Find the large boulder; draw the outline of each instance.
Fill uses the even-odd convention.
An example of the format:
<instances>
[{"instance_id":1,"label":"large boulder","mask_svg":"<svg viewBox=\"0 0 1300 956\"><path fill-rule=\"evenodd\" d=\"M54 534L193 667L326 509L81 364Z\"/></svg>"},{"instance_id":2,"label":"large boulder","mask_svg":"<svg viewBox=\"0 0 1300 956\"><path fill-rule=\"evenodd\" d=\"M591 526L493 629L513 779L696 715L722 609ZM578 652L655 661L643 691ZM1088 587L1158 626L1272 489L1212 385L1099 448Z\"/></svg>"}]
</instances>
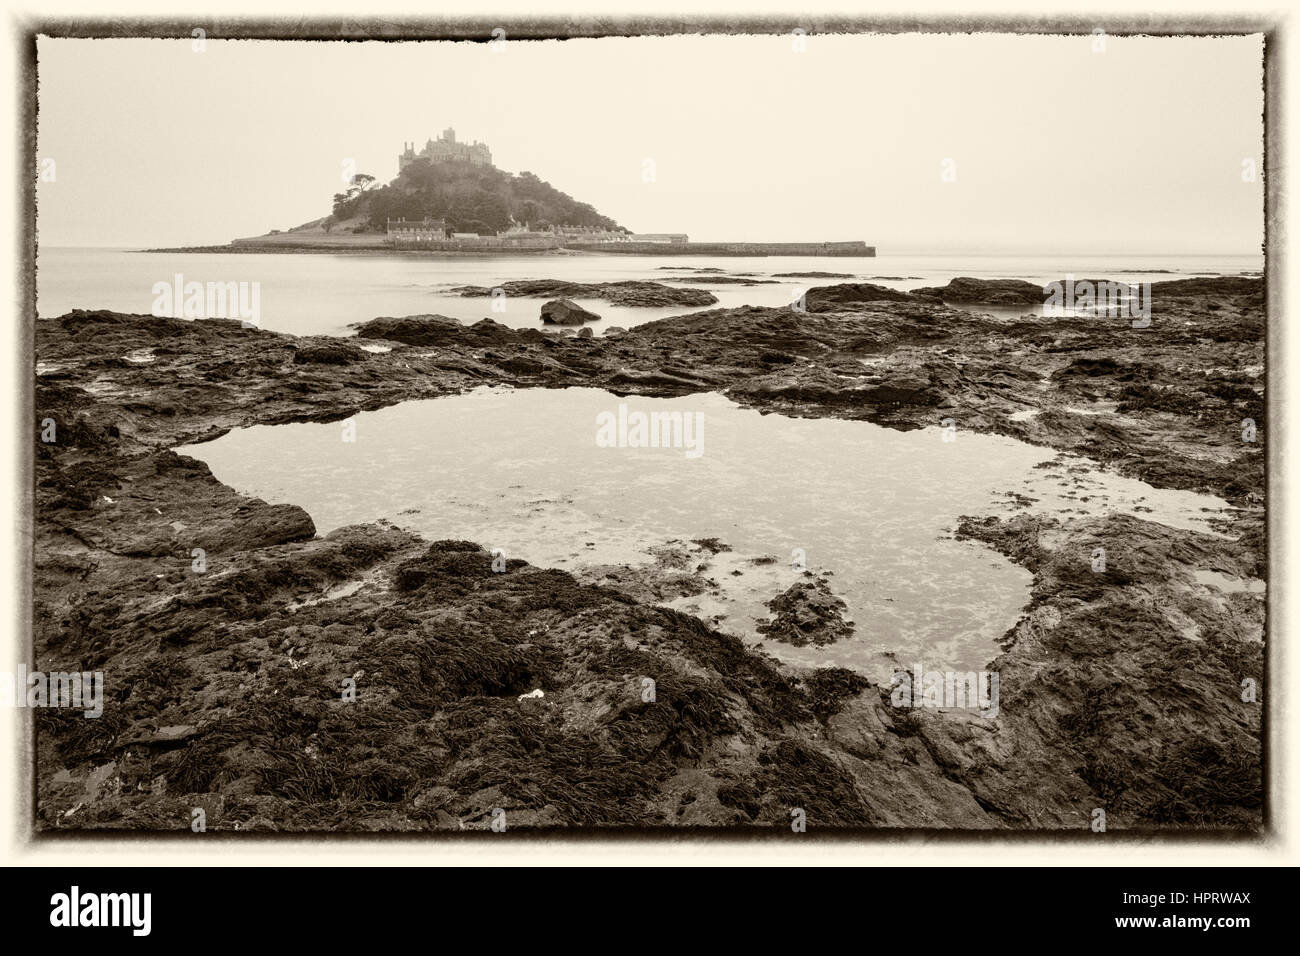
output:
<instances>
[{"instance_id":1,"label":"large boulder","mask_svg":"<svg viewBox=\"0 0 1300 956\"><path fill-rule=\"evenodd\" d=\"M599 320L600 316L577 305L567 298L561 298L545 303L541 308L541 318L543 323L570 326L582 326L585 322Z\"/></svg>"}]
</instances>

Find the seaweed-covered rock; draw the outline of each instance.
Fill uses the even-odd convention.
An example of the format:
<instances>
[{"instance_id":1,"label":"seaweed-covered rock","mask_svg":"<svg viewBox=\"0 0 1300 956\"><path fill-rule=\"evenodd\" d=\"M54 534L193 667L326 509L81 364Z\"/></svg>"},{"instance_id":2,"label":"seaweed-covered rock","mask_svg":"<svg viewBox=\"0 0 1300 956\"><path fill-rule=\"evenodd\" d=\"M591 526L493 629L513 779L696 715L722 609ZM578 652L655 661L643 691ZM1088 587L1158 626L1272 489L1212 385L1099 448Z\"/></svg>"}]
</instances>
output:
<instances>
[{"instance_id":1,"label":"seaweed-covered rock","mask_svg":"<svg viewBox=\"0 0 1300 956\"><path fill-rule=\"evenodd\" d=\"M946 286L914 289L912 294L954 302L996 305L1023 305L1042 304L1046 298L1042 285L1016 279L978 279L967 277L952 278Z\"/></svg>"},{"instance_id":2,"label":"seaweed-covered rock","mask_svg":"<svg viewBox=\"0 0 1300 956\"><path fill-rule=\"evenodd\" d=\"M804 646L808 644L825 645L850 636L854 633L854 625L844 619L845 603L832 593L824 578L796 582L781 594L769 601L767 606L773 613L773 618L757 626L759 632L772 639L795 646Z\"/></svg>"},{"instance_id":3,"label":"seaweed-covered rock","mask_svg":"<svg viewBox=\"0 0 1300 956\"><path fill-rule=\"evenodd\" d=\"M425 314L402 317L379 317L357 325L357 335L362 338L379 339L413 345L436 345L457 339L463 327L458 319L435 314Z\"/></svg>"},{"instance_id":4,"label":"seaweed-covered rock","mask_svg":"<svg viewBox=\"0 0 1300 956\"><path fill-rule=\"evenodd\" d=\"M296 350L293 359L294 364L346 365L367 360L367 353L362 350L343 343L322 343L324 344L304 346Z\"/></svg>"},{"instance_id":5,"label":"seaweed-covered rock","mask_svg":"<svg viewBox=\"0 0 1300 956\"><path fill-rule=\"evenodd\" d=\"M910 301L913 297L909 293L870 283L850 283L828 286L821 286L810 289L804 294L804 305L809 312L825 312L841 310L858 303Z\"/></svg>"}]
</instances>

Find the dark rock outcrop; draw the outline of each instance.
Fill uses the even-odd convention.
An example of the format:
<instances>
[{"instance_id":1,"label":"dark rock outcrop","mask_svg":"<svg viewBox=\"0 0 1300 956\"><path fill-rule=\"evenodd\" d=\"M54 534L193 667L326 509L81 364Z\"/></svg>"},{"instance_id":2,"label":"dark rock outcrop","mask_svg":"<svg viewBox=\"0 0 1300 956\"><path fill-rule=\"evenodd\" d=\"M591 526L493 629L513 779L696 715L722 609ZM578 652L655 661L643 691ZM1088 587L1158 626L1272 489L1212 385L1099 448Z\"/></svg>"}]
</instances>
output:
<instances>
[{"instance_id":1,"label":"dark rock outcrop","mask_svg":"<svg viewBox=\"0 0 1300 956\"><path fill-rule=\"evenodd\" d=\"M433 345L459 339L463 328L462 324L458 319L434 314L400 317L381 317L356 324L357 335L362 338L387 340L412 345Z\"/></svg>"},{"instance_id":2,"label":"dark rock outcrop","mask_svg":"<svg viewBox=\"0 0 1300 956\"><path fill-rule=\"evenodd\" d=\"M650 281L633 280L602 283L579 283L560 280L512 280L495 287L465 286L451 290L467 297L491 296L495 288L502 289L507 296L539 297L596 298L618 306L638 307L688 306L695 307L716 304L719 299L707 290L677 288Z\"/></svg>"},{"instance_id":3,"label":"dark rock outcrop","mask_svg":"<svg viewBox=\"0 0 1300 956\"><path fill-rule=\"evenodd\" d=\"M808 271L804 272L794 272L773 274L775 278L854 278L852 274L839 273L819 271Z\"/></svg>"},{"instance_id":4,"label":"dark rock outcrop","mask_svg":"<svg viewBox=\"0 0 1300 956\"><path fill-rule=\"evenodd\" d=\"M1021 305L1041 305L1045 299L1043 287L1027 281L1015 279L1002 279L988 280L965 277L951 279L946 286L914 289L912 294L952 302L1009 306Z\"/></svg>"},{"instance_id":5,"label":"dark rock outcrop","mask_svg":"<svg viewBox=\"0 0 1300 956\"><path fill-rule=\"evenodd\" d=\"M808 311L814 313L845 310L855 305L861 305L873 302L887 302L910 301L913 297L909 293L870 283L857 283L815 287L805 293L805 305Z\"/></svg>"},{"instance_id":6,"label":"dark rock outcrop","mask_svg":"<svg viewBox=\"0 0 1300 956\"><path fill-rule=\"evenodd\" d=\"M347 365L363 361L367 358L367 353L353 346L343 343L330 343L300 348L295 352L293 362L299 364Z\"/></svg>"},{"instance_id":7,"label":"dark rock outcrop","mask_svg":"<svg viewBox=\"0 0 1300 956\"><path fill-rule=\"evenodd\" d=\"M579 326L586 322L599 320L600 316L580 307L565 297L545 303L541 308L540 315L543 323L570 326Z\"/></svg>"},{"instance_id":8,"label":"dark rock outcrop","mask_svg":"<svg viewBox=\"0 0 1300 956\"><path fill-rule=\"evenodd\" d=\"M1206 296L1211 297L1234 296L1244 296L1262 304L1265 290L1263 281L1258 278L1242 276L1215 276L1163 281L1152 283L1152 295L1169 296Z\"/></svg>"}]
</instances>

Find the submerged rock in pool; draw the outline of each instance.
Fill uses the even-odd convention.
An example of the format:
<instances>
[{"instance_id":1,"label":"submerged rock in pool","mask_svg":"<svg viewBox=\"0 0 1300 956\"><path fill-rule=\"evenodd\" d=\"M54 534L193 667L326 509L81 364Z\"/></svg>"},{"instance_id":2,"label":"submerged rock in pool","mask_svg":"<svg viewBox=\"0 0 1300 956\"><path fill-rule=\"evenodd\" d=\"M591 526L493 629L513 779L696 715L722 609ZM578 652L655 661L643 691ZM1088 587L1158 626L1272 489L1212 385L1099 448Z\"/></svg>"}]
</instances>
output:
<instances>
[{"instance_id":1,"label":"submerged rock in pool","mask_svg":"<svg viewBox=\"0 0 1300 956\"><path fill-rule=\"evenodd\" d=\"M842 617L846 609L845 602L833 594L824 579L797 582L767 604L774 614L771 620L758 625L759 632L775 640L795 646L804 646L810 643L822 646L853 635L854 625Z\"/></svg>"}]
</instances>

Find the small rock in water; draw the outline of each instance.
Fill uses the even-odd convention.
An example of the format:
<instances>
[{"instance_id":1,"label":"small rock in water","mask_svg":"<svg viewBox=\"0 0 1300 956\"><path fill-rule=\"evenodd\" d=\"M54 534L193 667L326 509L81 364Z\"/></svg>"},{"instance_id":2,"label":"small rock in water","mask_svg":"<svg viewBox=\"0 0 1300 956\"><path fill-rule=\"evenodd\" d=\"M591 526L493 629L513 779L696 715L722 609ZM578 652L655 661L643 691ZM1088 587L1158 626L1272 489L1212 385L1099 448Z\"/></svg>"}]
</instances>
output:
<instances>
[{"instance_id":1,"label":"small rock in water","mask_svg":"<svg viewBox=\"0 0 1300 956\"><path fill-rule=\"evenodd\" d=\"M541 308L541 317L543 322L547 324L570 325L581 325L585 322L599 320L600 316L581 307L566 298L562 298L546 302Z\"/></svg>"},{"instance_id":2,"label":"small rock in water","mask_svg":"<svg viewBox=\"0 0 1300 956\"><path fill-rule=\"evenodd\" d=\"M797 647L809 644L825 645L853 635L854 625L843 618L846 604L832 593L824 580L798 582L767 603L774 616L769 621L758 624L757 630L768 637Z\"/></svg>"}]
</instances>

